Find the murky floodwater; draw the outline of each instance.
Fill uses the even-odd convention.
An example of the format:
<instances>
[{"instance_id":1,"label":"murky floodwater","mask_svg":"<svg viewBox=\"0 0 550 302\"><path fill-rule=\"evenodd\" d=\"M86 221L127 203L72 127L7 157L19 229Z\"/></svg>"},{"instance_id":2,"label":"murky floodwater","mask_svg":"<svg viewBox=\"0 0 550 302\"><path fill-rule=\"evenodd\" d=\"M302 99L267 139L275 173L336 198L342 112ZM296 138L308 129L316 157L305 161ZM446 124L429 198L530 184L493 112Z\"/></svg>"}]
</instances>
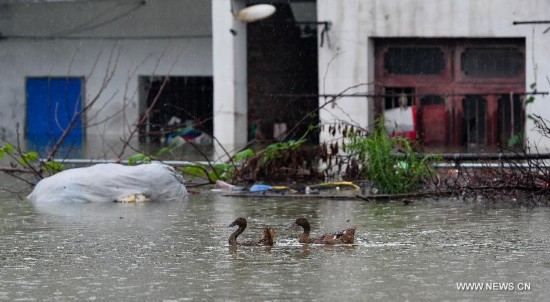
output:
<instances>
[{"instance_id":1,"label":"murky floodwater","mask_svg":"<svg viewBox=\"0 0 550 302\"><path fill-rule=\"evenodd\" d=\"M545 300L550 294L550 208L524 208L466 203L448 200L425 200L406 205L397 202L383 203L369 203L360 201L249 199L222 196L218 193L207 192L191 196L187 203L167 204L68 204L40 207L6 196L0 196L0 300L18 301L76 301L89 300L114 301L261 300L386 301L465 300ZM297 216L308 216L315 233L339 229L353 224L359 226L357 245L352 246L303 246L297 243L298 231L285 228ZM227 238L232 230L225 226L239 216L249 217L249 228L242 237L258 239L263 223L277 228L278 243L272 248L228 248ZM485 290L481 291L458 291L457 282L510 283L518 288L525 284L531 287L528 291Z\"/></svg>"}]
</instances>

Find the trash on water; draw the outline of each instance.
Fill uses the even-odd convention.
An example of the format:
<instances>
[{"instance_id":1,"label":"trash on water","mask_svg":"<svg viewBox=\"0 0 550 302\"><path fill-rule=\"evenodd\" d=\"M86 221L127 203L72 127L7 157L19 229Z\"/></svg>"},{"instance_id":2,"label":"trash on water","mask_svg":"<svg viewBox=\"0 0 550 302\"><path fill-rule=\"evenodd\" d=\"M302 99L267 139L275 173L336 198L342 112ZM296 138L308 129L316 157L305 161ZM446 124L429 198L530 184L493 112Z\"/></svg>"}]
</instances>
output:
<instances>
[{"instance_id":1,"label":"trash on water","mask_svg":"<svg viewBox=\"0 0 550 302\"><path fill-rule=\"evenodd\" d=\"M156 201L182 201L187 199L188 195L183 179L171 166L157 162L131 166L110 163L106 164L99 164L88 167L69 169L41 180L27 198L33 202L41 203L46 202L135 202Z\"/></svg>"}]
</instances>

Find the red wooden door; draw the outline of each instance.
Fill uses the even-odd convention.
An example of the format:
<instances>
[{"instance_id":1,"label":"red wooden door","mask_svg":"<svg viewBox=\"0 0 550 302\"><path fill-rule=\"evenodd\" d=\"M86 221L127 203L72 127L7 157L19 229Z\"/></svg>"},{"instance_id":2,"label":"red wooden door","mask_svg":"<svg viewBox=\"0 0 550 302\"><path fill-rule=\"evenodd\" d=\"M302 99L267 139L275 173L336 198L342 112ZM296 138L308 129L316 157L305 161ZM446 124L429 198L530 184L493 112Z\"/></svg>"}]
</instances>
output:
<instances>
[{"instance_id":1,"label":"red wooden door","mask_svg":"<svg viewBox=\"0 0 550 302\"><path fill-rule=\"evenodd\" d=\"M421 117L422 141L424 146L429 147L433 147L446 146L449 135L448 130L449 129L448 125L446 109L444 104L436 104L434 105L425 105L421 107L421 112L420 119Z\"/></svg>"}]
</instances>

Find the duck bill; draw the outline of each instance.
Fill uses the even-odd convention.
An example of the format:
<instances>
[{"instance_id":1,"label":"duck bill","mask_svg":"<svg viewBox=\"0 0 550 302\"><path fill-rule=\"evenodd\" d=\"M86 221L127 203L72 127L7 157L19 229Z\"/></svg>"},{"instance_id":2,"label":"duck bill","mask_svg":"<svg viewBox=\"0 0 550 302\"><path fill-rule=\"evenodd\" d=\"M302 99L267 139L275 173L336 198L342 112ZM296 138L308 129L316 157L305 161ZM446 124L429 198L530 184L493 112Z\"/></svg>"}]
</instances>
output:
<instances>
[{"instance_id":1,"label":"duck bill","mask_svg":"<svg viewBox=\"0 0 550 302\"><path fill-rule=\"evenodd\" d=\"M238 224L236 222L232 222L232 223L228 225L228 228L236 226Z\"/></svg>"}]
</instances>

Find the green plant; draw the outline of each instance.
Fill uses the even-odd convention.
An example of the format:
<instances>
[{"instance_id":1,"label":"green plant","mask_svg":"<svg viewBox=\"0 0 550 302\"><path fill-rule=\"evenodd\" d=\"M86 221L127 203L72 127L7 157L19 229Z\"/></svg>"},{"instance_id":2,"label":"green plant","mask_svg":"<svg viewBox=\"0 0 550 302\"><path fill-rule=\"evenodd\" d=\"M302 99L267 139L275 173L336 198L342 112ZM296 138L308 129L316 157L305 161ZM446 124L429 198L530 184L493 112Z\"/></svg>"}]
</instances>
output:
<instances>
[{"instance_id":1,"label":"green plant","mask_svg":"<svg viewBox=\"0 0 550 302\"><path fill-rule=\"evenodd\" d=\"M367 178L384 194L396 194L409 192L416 188L421 181L435 173L434 169L428 163L438 159L434 156L427 156L421 157L414 150L411 143L408 139L401 137L390 137L385 128L383 118L379 118L376 122L374 131L365 137L354 134L349 134L349 142L344 145L344 150L351 153L356 154L364 169ZM400 154L395 153L399 148Z\"/></svg>"},{"instance_id":2,"label":"green plant","mask_svg":"<svg viewBox=\"0 0 550 302\"><path fill-rule=\"evenodd\" d=\"M188 175L192 179L197 178L202 178L207 180L212 183L218 180L222 180L227 181L232 179L233 174L234 170L233 165L226 163L215 163L210 166L199 163L193 163L192 165L186 166L181 168L182 173Z\"/></svg>"},{"instance_id":3,"label":"green plant","mask_svg":"<svg viewBox=\"0 0 550 302\"><path fill-rule=\"evenodd\" d=\"M527 105L534 102L535 100L535 99L534 95L531 95L525 100L524 105ZM530 88L532 91L536 92L536 86L537 86L536 82L532 82L534 83L531 83Z\"/></svg>"},{"instance_id":4,"label":"green plant","mask_svg":"<svg viewBox=\"0 0 550 302\"><path fill-rule=\"evenodd\" d=\"M211 183L220 180L238 183L254 181L266 176L272 179L279 177L282 172L294 171L298 172L304 166L304 162L312 158L304 155L302 148L307 139L307 134L316 127L312 126L300 139L274 143L269 145L263 149L256 152L249 148L239 152L232 156L231 160L226 163L211 162L203 163L196 162L190 165L181 168L181 172L192 179L197 178L201 178Z\"/></svg>"},{"instance_id":5,"label":"green plant","mask_svg":"<svg viewBox=\"0 0 550 302\"><path fill-rule=\"evenodd\" d=\"M176 148L180 146L181 145L175 144L169 146L163 147L154 153L152 154L138 153L128 158L128 164L131 165L135 165L141 163L150 163L150 162L159 158L165 154L170 153Z\"/></svg>"},{"instance_id":6,"label":"green plant","mask_svg":"<svg viewBox=\"0 0 550 302\"><path fill-rule=\"evenodd\" d=\"M237 182L246 183L261 181L276 182L302 179L303 180L316 180L323 177L322 173L319 173L316 168L316 161L320 155L320 147L309 146L305 144L307 142L309 133L319 127L310 125L305 133L297 140L290 140L273 143L258 151L253 156L246 159L238 168L235 174Z\"/></svg>"},{"instance_id":7,"label":"green plant","mask_svg":"<svg viewBox=\"0 0 550 302\"><path fill-rule=\"evenodd\" d=\"M38 178L43 178L42 172L45 171L50 175L57 173L65 169L65 165L61 163L53 161L45 161L40 159L39 153L34 151L24 152L20 151L22 150L17 149L10 144L6 144L0 147L0 160L6 155L13 159L17 164L12 163L12 165L17 166L23 169L23 171L33 174Z\"/></svg>"},{"instance_id":8,"label":"green plant","mask_svg":"<svg viewBox=\"0 0 550 302\"><path fill-rule=\"evenodd\" d=\"M14 152L14 147L12 145L8 144L5 145L0 147L0 159L2 159L4 155L5 154L9 154Z\"/></svg>"},{"instance_id":9,"label":"green plant","mask_svg":"<svg viewBox=\"0 0 550 302\"><path fill-rule=\"evenodd\" d=\"M274 159L280 157L283 152L291 150L294 150L298 148L306 141L305 135L298 140L291 140L283 142L279 142L268 145L265 149L261 151L263 154L262 162L265 164Z\"/></svg>"},{"instance_id":10,"label":"green plant","mask_svg":"<svg viewBox=\"0 0 550 302\"><path fill-rule=\"evenodd\" d=\"M508 144L507 144L509 148L513 148L517 146L521 146L523 143L524 138L522 133L519 133L514 135L508 140Z\"/></svg>"},{"instance_id":11,"label":"green plant","mask_svg":"<svg viewBox=\"0 0 550 302\"><path fill-rule=\"evenodd\" d=\"M234 175L238 165L242 162L251 157L255 155L252 149L246 149L235 154L232 159L232 163L212 163L208 165L197 163L187 166L181 168L182 173L188 175L191 179L198 178L202 178L207 180L212 183L218 180L229 181L233 180Z\"/></svg>"}]
</instances>

